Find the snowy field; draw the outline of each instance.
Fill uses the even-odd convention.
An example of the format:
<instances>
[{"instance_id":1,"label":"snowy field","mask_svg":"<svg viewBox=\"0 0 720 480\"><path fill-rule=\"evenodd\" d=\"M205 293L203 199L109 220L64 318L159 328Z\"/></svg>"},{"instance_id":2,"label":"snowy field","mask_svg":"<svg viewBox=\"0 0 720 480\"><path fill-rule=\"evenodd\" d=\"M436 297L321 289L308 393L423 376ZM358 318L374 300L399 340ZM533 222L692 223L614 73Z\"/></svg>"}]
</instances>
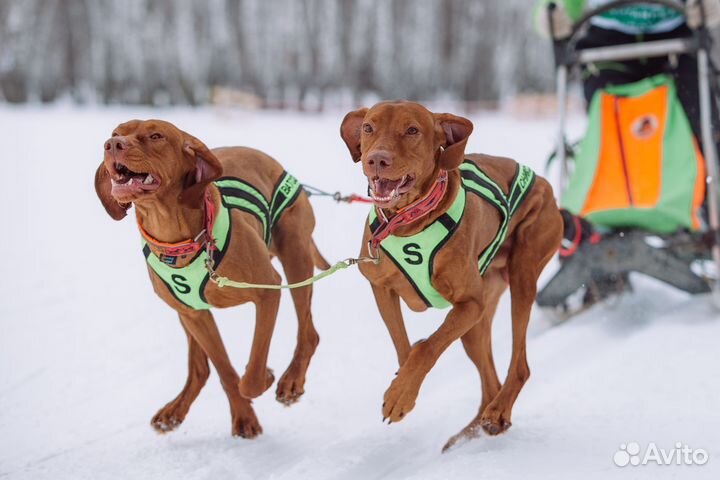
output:
<instances>
[{"instance_id":1,"label":"snowy field","mask_svg":"<svg viewBox=\"0 0 720 480\"><path fill-rule=\"evenodd\" d=\"M441 455L441 446L474 416L480 400L479 376L457 342L442 357L423 385L416 408L403 422L389 426L380 422L382 397L396 369L395 354L367 284L356 270L347 270L316 286L313 311L321 342L309 371L305 397L290 409L274 401L274 388L253 403L266 433L252 441L230 437L229 405L214 373L179 430L161 437L149 427L150 416L180 391L186 376L186 341L175 314L152 293L132 216L117 224L104 213L93 191L93 174L102 157L102 144L117 123L133 118L166 118L212 146L247 145L269 152L305 183L327 190L362 193L365 187L359 166L352 163L338 133L342 112L322 115L214 110L80 109L0 106L3 172L0 176L0 219L3 256L0 283L0 478L25 479L196 479L343 479L672 478L720 478L720 317L705 298L692 298L644 278L636 282L637 294L614 305L597 308L553 329L540 313L534 311L528 348L532 377L516 402L510 432L496 438L482 437ZM512 156L541 172L554 137L553 121L518 119L496 113L471 116L476 125L467 150ZM357 254L367 205L337 205L327 198L312 199L318 221L315 237L322 253L332 261ZM635 466L617 467L612 460L621 445L630 442L671 450L678 442L709 453L706 465ZM235 368L241 371L247 360L254 319L251 306L215 312ZM268 363L279 377L289 362L294 346L296 322L289 295L284 295ZM495 320L494 341L498 372L506 371L510 344L509 301L504 297ZM444 312L432 311L405 315L412 340L424 338L438 326Z\"/></svg>"}]
</instances>

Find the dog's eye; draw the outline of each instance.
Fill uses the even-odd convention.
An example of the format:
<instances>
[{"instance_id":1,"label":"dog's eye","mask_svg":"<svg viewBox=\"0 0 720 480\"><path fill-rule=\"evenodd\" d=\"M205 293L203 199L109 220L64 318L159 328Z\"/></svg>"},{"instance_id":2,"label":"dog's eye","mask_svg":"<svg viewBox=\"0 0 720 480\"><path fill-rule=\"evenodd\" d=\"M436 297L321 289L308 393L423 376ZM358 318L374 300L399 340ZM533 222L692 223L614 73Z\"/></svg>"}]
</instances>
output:
<instances>
[{"instance_id":1,"label":"dog's eye","mask_svg":"<svg viewBox=\"0 0 720 480\"><path fill-rule=\"evenodd\" d=\"M405 133L408 135L415 135L419 133L419 130L415 127L409 127L406 131Z\"/></svg>"},{"instance_id":2,"label":"dog's eye","mask_svg":"<svg viewBox=\"0 0 720 480\"><path fill-rule=\"evenodd\" d=\"M363 131L368 134L373 132L373 130L372 126L366 123L364 124L363 125Z\"/></svg>"},{"instance_id":3,"label":"dog's eye","mask_svg":"<svg viewBox=\"0 0 720 480\"><path fill-rule=\"evenodd\" d=\"M154 133L150 135L150 139L154 140L158 140L164 137L159 133Z\"/></svg>"}]
</instances>

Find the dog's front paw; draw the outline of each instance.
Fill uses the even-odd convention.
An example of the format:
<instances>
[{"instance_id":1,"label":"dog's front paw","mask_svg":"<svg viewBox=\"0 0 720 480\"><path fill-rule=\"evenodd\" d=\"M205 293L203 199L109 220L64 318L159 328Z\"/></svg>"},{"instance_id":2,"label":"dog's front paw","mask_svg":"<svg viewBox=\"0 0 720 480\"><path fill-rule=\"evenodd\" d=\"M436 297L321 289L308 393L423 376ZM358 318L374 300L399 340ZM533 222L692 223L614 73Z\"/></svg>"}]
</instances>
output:
<instances>
[{"instance_id":1,"label":"dog's front paw","mask_svg":"<svg viewBox=\"0 0 720 480\"><path fill-rule=\"evenodd\" d=\"M384 395L383 412L383 420L388 419L390 423L400 421L414 408L416 399L419 392L419 384L407 378L400 373L393 381Z\"/></svg>"},{"instance_id":2,"label":"dog's front paw","mask_svg":"<svg viewBox=\"0 0 720 480\"><path fill-rule=\"evenodd\" d=\"M270 388L274 382L275 378L272 369L266 367L266 370L264 378L258 378L249 376L247 372L242 378L239 383L239 390L241 395L245 398L250 399L257 398Z\"/></svg>"},{"instance_id":3,"label":"dog's front paw","mask_svg":"<svg viewBox=\"0 0 720 480\"><path fill-rule=\"evenodd\" d=\"M151 426L159 433L163 434L171 431L178 427L183 421L187 413L188 409L182 402L176 399L169 403L158 411L153 417L151 421Z\"/></svg>"}]
</instances>

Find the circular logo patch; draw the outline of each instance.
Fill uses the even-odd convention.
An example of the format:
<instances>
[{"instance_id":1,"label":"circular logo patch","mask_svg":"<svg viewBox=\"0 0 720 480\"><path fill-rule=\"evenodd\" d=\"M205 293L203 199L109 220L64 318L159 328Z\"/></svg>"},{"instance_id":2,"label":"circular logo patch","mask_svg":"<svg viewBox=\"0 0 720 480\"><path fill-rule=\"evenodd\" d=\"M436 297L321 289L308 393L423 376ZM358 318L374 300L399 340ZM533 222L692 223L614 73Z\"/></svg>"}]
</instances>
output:
<instances>
[{"instance_id":1,"label":"circular logo patch","mask_svg":"<svg viewBox=\"0 0 720 480\"><path fill-rule=\"evenodd\" d=\"M646 139L654 135L658 128L659 122L656 116L648 114L649 115L643 115L636 119L632 124L632 133L638 138L642 139Z\"/></svg>"}]
</instances>

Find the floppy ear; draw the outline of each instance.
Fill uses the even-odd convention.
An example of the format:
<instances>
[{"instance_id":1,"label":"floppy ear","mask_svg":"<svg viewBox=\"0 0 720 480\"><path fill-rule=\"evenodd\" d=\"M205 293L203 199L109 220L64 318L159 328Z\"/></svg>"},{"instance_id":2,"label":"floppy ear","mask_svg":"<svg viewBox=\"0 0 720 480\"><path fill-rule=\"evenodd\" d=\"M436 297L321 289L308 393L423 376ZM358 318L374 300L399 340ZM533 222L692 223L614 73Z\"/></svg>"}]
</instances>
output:
<instances>
[{"instance_id":1,"label":"floppy ear","mask_svg":"<svg viewBox=\"0 0 720 480\"><path fill-rule=\"evenodd\" d=\"M206 188L208 184L217 179L222 175L222 166L216 156L210 151L206 145L196 138L188 134L184 134L184 138L183 153L191 158L195 163L195 171L190 173L186 179L185 186L178 199L182 204L191 208L200 208L202 199Z\"/></svg>"},{"instance_id":2,"label":"floppy ear","mask_svg":"<svg viewBox=\"0 0 720 480\"><path fill-rule=\"evenodd\" d=\"M471 121L465 118L445 113L434 114L437 131L441 132L441 146L444 150L441 151L438 162L440 168L447 170L452 170L458 168L464 160L465 148L469 137L473 130L473 125Z\"/></svg>"},{"instance_id":3,"label":"floppy ear","mask_svg":"<svg viewBox=\"0 0 720 480\"><path fill-rule=\"evenodd\" d=\"M341 125L340 133L342 138L349 149L352 159L356 163L360 160L361 156L360 146L361 130L364 118L368 110L366 107L349 113L344 118Z\"/></svg>"},{"instance_id":4,"label":"floppy ear","mask_svg":"<svg viewBox=\"0 0 720 480\"><path fill-rule=\"evenodd\" d=\"M96 171L95 178L95 190L102 204L107 212L113 219L118 221L123 219L127 215L127 211L131 205L130 203L119 203L112 197L111 192L112 188L110 176L105 167L103 161Z\"/></svg>"}]
</instances>

